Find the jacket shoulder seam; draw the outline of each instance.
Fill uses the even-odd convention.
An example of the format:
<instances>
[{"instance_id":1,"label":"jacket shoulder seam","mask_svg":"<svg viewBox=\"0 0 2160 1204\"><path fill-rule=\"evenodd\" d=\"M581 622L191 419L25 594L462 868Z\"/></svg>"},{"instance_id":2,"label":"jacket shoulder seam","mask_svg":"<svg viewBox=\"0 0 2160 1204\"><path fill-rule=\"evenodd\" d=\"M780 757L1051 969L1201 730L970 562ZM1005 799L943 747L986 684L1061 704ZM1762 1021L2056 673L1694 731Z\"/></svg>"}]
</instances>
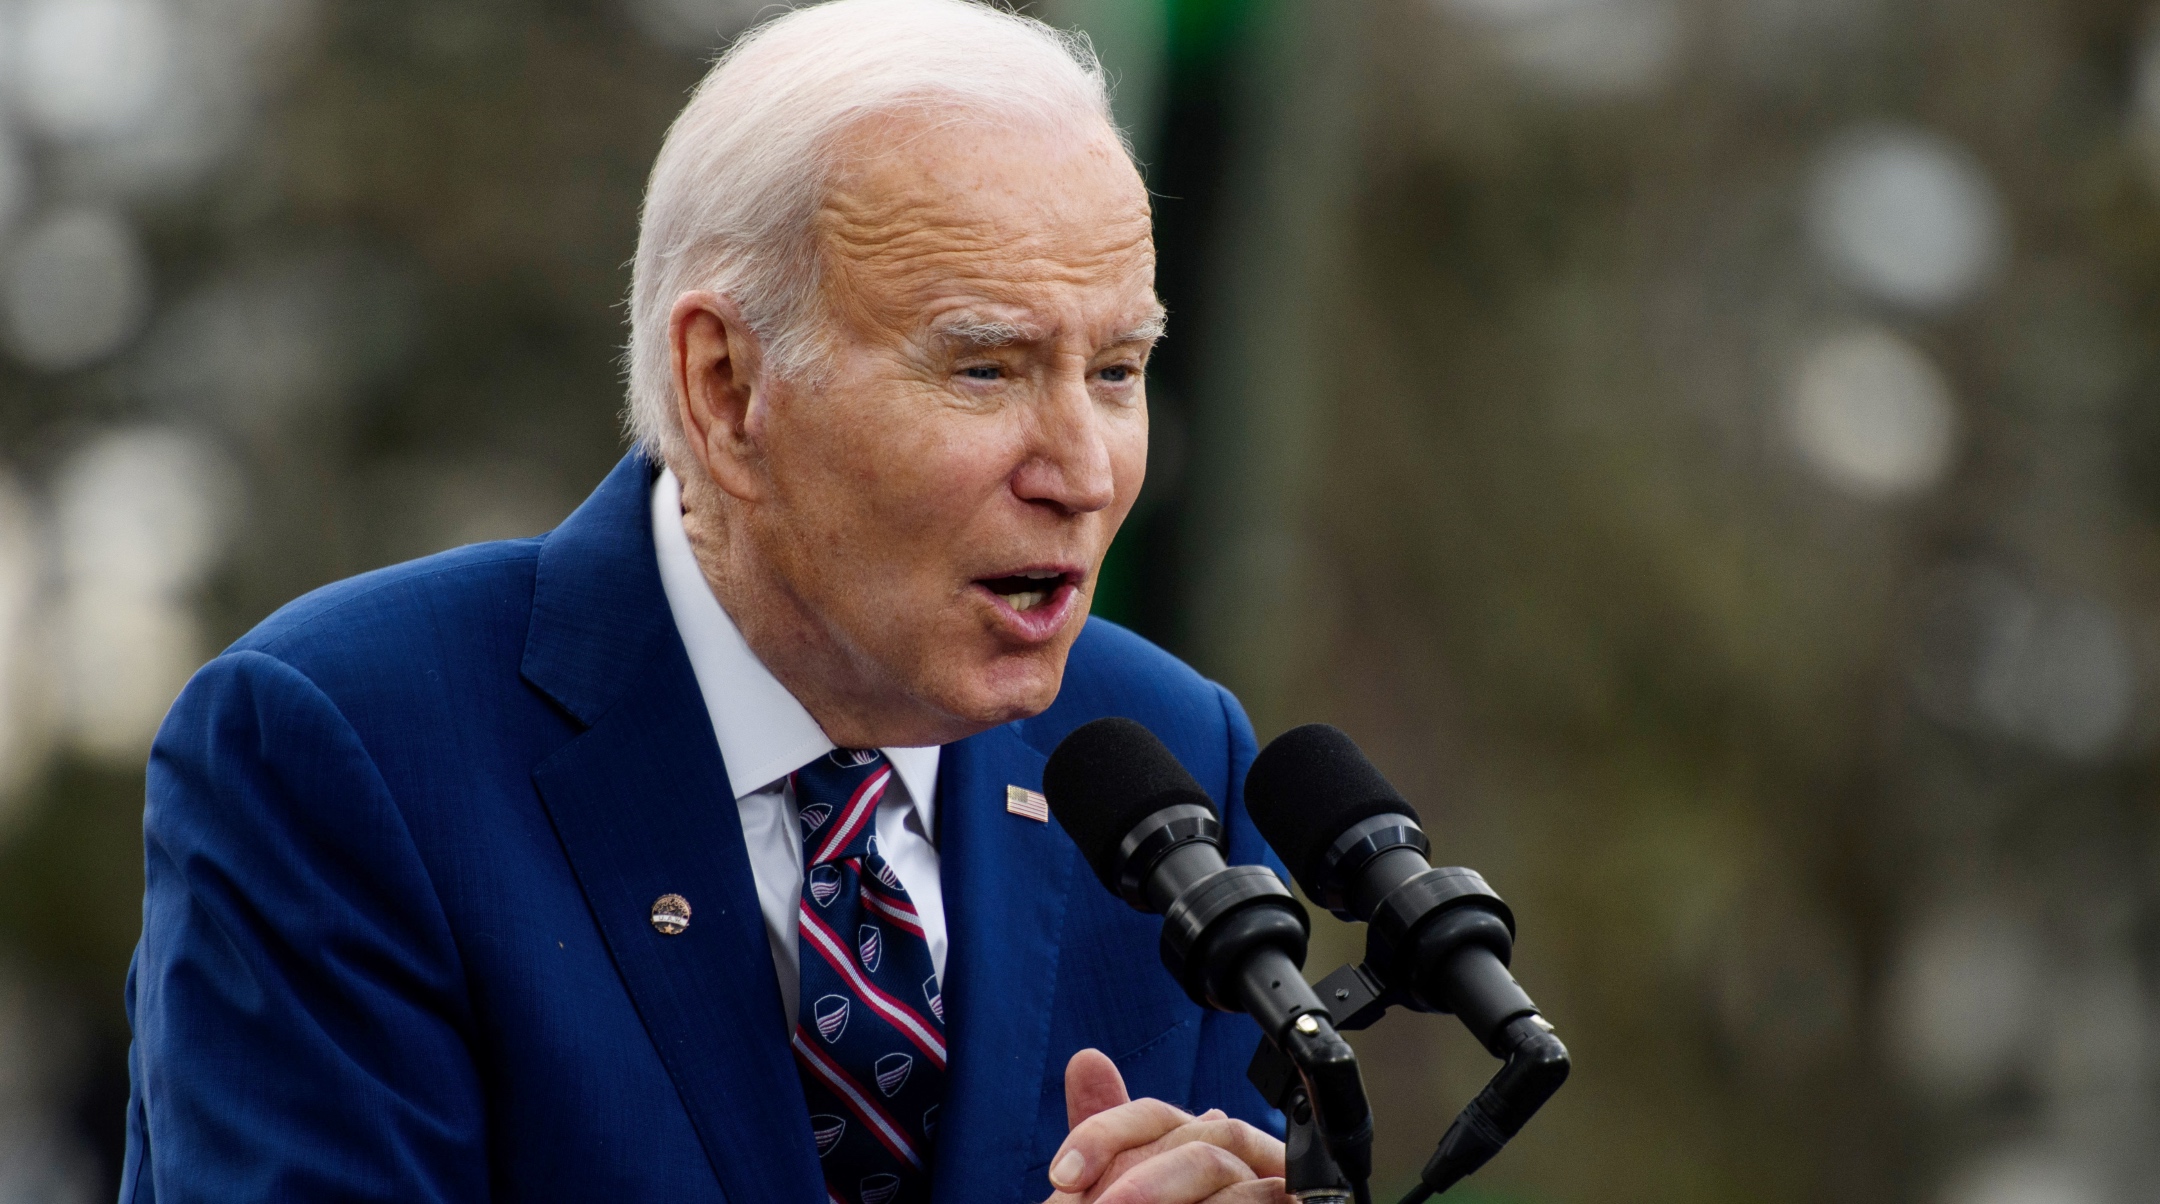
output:
<instances>
[{"instance_id":1,"label":"jacket shoulder seam","mask_svg":"<svg viewBox=\"0 0 2160 1204\"><path fill-rule=\"evenodd\" d=\"M243 637L221 655L254 652L267 656L297 673L301 672L273 650L288 646L292 641L349 608L399 586L460 575L521 560L537 562L537 550L505 550L488 557L375 581L274 633L265 636L260 643L251 643L251 636Z\"/></svg>"}]
</instances>

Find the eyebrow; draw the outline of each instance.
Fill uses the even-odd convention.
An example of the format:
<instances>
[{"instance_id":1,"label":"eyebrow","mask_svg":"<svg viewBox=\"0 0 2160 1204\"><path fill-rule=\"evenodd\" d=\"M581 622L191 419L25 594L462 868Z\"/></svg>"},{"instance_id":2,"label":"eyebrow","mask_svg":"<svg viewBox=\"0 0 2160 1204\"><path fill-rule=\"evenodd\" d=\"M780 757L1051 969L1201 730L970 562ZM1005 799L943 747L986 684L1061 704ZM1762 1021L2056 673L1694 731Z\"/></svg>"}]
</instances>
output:
<instances>
[{"instance_id":1,"label":"eyebrow","mask_svg":"<svg viewBox=\"0 0 2160 1204\"><path fill-rule=\"evenodd\" d=\"M931 330L932 337L959 344L970 349L990 349L1044 340L1046 333L1041 328L1017 322L978 319L967 315L957 315L952 320L936 323ZM1162 338L1166 328L1166 316L1159 312L1112 336L1105 345L1114 346L1132 343L1151 343Z\"/></svg>"},{"instance_id":2,"label":"eyebrow","mask_svg":"<svg viewBox=\"0 0 2160 1204\"><path fill-rule=\"evenodd\" d=\"M1108 344L1113 346L1129 343L1151 343L1159 340L1165 335L1167 314L1159 311L1142 322L1112 337Z\"/></svg>"},{"instance_id":3,"label":"eyebrow","mask_svg":"<svg viewBox=\"0 0 2160 1204\"><path fill-rule=\"evenodd\" d=\"M980 320L962 315L952 320L933 325L932 336L974 349L1005 347L1020 343L1039 341L1043 335L1039 329L1012 322Z\"/></svg>"}]
</instances>

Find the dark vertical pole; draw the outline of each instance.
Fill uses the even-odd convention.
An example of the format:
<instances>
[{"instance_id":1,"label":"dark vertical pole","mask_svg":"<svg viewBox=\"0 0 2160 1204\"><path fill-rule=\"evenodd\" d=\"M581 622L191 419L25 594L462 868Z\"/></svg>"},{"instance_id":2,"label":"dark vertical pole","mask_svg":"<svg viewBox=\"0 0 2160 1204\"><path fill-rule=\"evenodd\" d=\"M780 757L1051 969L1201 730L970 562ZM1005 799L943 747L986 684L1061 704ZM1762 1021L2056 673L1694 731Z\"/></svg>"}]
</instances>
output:
<instances>
[{"instance_id":1,"label":"dark vertical pole","mask_svg":"<svg viewBox=\"0 0 2160 1204\"><path fill-rule=\"evenodd\" d=\"M1146 171L1154 205L1158 290L1171 313L1170 332L1150 366L1150 401L1153 430L1149 482L1142 503L1121 534L1106 571L1097 612L1131 626L1149 638L1180 652L1184 547L1184 465L1190 461L1188 441L1204 329L1211 318L1202 300L1217 247L1211 236L1229 163L1229 146L1234 128L1236 50L1254 7L1248 0L1171 0L1168 62L1156 149Z\"/></svg>"}]
</instances>

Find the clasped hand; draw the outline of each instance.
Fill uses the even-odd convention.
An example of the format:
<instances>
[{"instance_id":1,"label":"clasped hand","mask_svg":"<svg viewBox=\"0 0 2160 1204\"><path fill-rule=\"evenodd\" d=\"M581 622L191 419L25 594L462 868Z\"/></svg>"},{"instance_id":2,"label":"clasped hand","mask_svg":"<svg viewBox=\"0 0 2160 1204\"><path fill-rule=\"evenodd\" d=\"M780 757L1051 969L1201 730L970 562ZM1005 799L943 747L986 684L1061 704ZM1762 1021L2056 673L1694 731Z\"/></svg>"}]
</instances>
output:
<instances>
[{"instance_id":1,"label":"clasped hand","mask_svg":"<svg viewBox=\"0 0 2160 1204\"><path fill-rule=\"evenodd\" d=\"M1116 1066L1099 1050L1085 1049L1068 1063L1065 1087L1070 1132L1049 1166L1054 1193L1045 1204L1292 1204L1284 1189L1284 1148L1280 1140L1214 1109L1196 1117L1155 1098L1131 1100Z\"/></svg>"}]
</instances>

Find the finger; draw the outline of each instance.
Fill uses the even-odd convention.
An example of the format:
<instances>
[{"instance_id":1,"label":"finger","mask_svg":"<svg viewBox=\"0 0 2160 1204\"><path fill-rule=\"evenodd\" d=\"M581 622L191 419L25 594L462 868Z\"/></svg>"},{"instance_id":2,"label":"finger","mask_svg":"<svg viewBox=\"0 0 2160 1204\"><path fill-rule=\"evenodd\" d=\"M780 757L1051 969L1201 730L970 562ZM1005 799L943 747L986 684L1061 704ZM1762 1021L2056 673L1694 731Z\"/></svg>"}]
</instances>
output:
<instances>
[{"instance_id":1,"label":"finger","mask_svg":"<svg viewBox=\"0 0 2160 1204\"><path fill-rule=\"evenodd\" d=\"M1218 1192L1207 1198L1204 1204L1292 1204L1283 1178L1263 1178L1233 1185Z\"/></svg>"},{"instance_id":2,"label":"finger","mask_svg":"<svg viewBox=\"0 0 2160 1204\"><path fill-rule=\"evenodd\" d=\"M1284 1158L1281 1144L1261 1131L1226 1118L1218 1122L1197 1121L1180 1126L1155 1141L1116 1155L1107 1168L1095 1177L1089 1195L1100 1195L1138 1165L1180 1146L1197 1142L1217 1146L1242 1161L1258 1176L1280 1175L1284 1174ZM1097 1204L1093 1199L1087 1199L1083 1204Z\"/></svg>"},{"instance_id":3,"label":"finger","mask_svg":"<svg viewBox=\"0 0 2160 1204\"><path fill-rule=\"evenodd\" d=\"M1170 1150L1131 1168L1097 1198L1096 1204L1199 1204L1224 1189L1258 1178L1244 1161L1221 1147L1198 1141Z\"/></svg>"},{"instance_id":4,"label":"finger","mask_svg":"<svg viewBox=\"0 0 2160 1204\"><path fill-rule=\"evenodd\" d=\"M1119 1153L1150 1143L1194 1119L1188 1114L1158 1099L1142 1098L1097 1113L1075 1125L1051 1162L1049 1176L1053 1187L1067 1191L1085 1190Z\"/></svg>"},{"instance_id":5,"label":"finger","mask_svg":"<svg viewBox=\"0 0 2160 1204\"><path fill-rule=\"evenodd\" d=\"M1090 1191L1100 1194L1134 1166L1180 1145L1200 1141L1219 1146L1238 1156L1260 1176L1283 1174L1285 1152L1281 1142L1252 1126L1227 1118L1221 1111L1212 1109L1208 1113L1174 1129L1153 1141L1116 1153L1106 1168L1093 1175Z\"/></svg>"},{"instance_id":6,"label":"finger","mask_svg":"<svg viewBox=\"0 0 2160 1204\"><path fill-rule=\"evenodd\" d=\"M1249 1124L1223 1116L1221 1112L1210 1112L1217 1119L1211 1120L1204 1116L1163 1135L1150 1148L1152 1152L1161 1152L1195 1142L1204 1142L1221 1148L1237 1157L1261 1177L1284 1175L1285 1151L1282 1142Z\"/></svg>"},{"instance_id":7,"label":"finger","mask_svg":"<svg viewBox=\"0 0 2160 1204\"><path fill-rule=\"evenodd\" d=\"M1112 1061L1099 1050L1090 1048L1078 1051L1069 1061L1065 1076L1065 1093L1068 1112L1068 1129L1075 1127L1088 1118L1131 1101L1121 1075Z\"/></svg>"}]
</instances>

